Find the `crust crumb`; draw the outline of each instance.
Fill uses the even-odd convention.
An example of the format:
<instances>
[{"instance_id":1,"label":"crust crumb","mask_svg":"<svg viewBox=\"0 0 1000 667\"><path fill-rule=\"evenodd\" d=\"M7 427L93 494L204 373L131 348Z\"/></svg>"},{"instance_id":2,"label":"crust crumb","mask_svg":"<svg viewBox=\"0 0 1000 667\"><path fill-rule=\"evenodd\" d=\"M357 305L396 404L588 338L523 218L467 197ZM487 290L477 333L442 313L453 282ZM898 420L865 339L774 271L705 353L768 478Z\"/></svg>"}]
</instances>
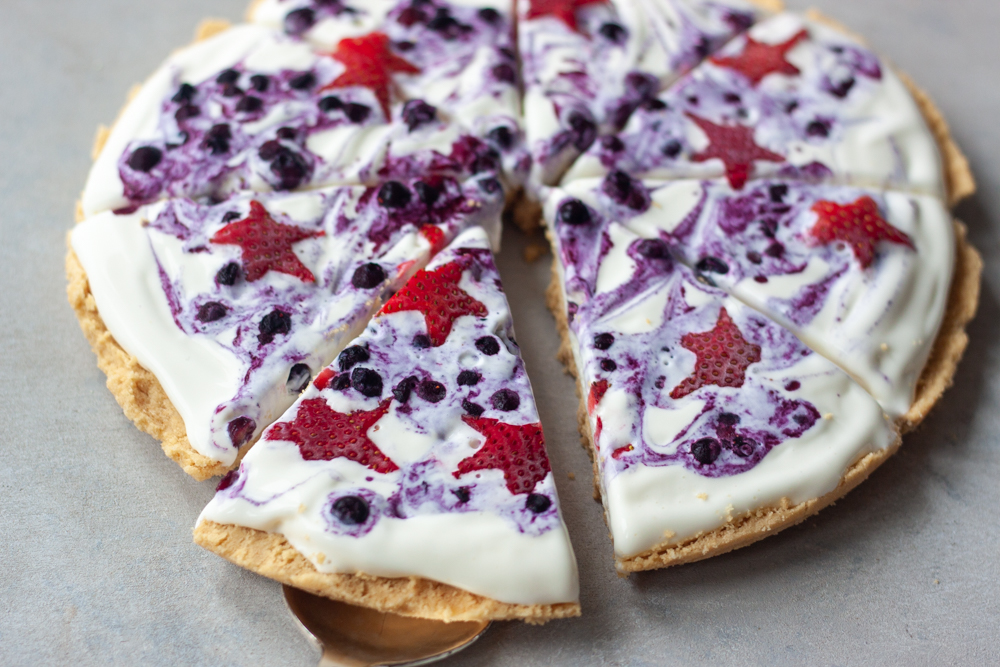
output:
<instances>
[{"instance_id":1,"label":"crust crumb","mask_svg":"<svg viewBox=\"0 0 1000 667\"><path fill-rule=\"evenodd\" d=\"M220 18L204 18L197 26L195 30L195 41L198 42L208 39L230 28L232 24L229 20Z\"/></svg>"},{"instance_id":2,"label":"crust crumb","mask_svg":"<svg viewBox=\"0 0 1000 667\"><path fill-rule=\"evenodd\" d=\"M103 149L111 132L110 127L100 124L97 128L91 152L91 156L92 160L96 160Z\"/></svg>"},{"instance_id":3,"label":"crust crumb","mask_svg":"<svg viewBox=\"0 0 1000 667\"><path fill-rule=\"evenodd\" d=\"M531 241L525 248L523 254L524 258L527 263L534 263L548 253L549 249L547 245L536 241Z\"/></svg>"}]
</instances>

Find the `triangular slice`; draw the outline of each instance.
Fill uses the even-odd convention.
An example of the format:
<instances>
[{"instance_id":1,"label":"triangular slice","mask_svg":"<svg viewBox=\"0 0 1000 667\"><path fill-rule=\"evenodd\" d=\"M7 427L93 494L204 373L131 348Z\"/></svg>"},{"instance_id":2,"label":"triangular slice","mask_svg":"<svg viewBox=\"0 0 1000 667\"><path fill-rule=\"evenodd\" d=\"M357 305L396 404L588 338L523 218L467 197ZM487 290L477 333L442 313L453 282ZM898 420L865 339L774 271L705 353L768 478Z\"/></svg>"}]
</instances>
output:
<instances>
[{"instance_id":1,"label":"triangular slice","mask_svg":"<svg viewBox=\"0 0 1000 667\"><path fill-rule=\"evenodd\" d=\"M750 178L777 176L806 180L895 188L944 197L942 160L934 138L909 90L888 64L849 35L794 14L783 13L757 24L636 113L623 132L596 145L567 173L566 182L619 169L641 178L726 178L738 190Z\"/></svg>"},{"instance_id":2,"label":"triangular slice","mask_svg":"<svg viewBox=\"0 0 1000 667\"><path fill-rule=\"evenodd\" d=\"M518 35L525 89L524 107L526 136L533 160L534 185L554 184L579 154L589 149L601 133L613 132L623 127L635 110L653 102L660 89L754 23L760 13L752 3L735 0L708 3L685 0L650 0L641 2L617 0L518 0Z\"/></svg>"},{"instance_id":3,"label":"triangular slice","mask_svg":"<svg viewBox=\"0 0 1000 667\"><path fill-rule=\"evenodd\" d=\"M332 50L321 50L306 42L259 25L240 25L175 52L135 94L108 135L91 171L81 200L85 216L126 208L173 196L220 200L239 190L283 191L344 184L373 184L381 179L418 177L432 173L460 178L483 172L500 172L500 151L455 123L448 113L420 99L398 97L396 78L420 72L384 33L376 32L345 40Z\"/></svg>"},{"instance_id":4,"label":"triangular slice","mask_svg":"<svg viewBox=\"0 0 1000 667\"><path fill-rule=\"evenodd\" d=\"M835 365L808 348L789 331L716 288L704 285L690 269L673 261L662 240L642 238L617 222L609 208L596 209L557 192L547 205L547 218L553 227L560 270L550 299L580 385L582 425L594 448L595 472L615 549L616 567L622 572L650 569L702 559L752 543L819 511L858 484L898 447L898 431L869 394Z\"/></svg>"},{"instance_id":5,"label":"triangular slice","mask_svg":"<svg viewBox=\"0 0 1000 667\"><path fill-rule=\"evenodd\" d=\"M511 318L484 232L473 228L460 236L390 299L366 329L312 385L224 480L194 529L196 542L234 562L282 582L325 596L396 613L448 620L521 619L535 623L579 614L577 570L557 496L529 380L514 339Z\"/></svg>"},{"instance_id":6,"label":"triangular slice","mask_svg":"<svg viewBox=\"0 0 1000 667\"><path fill-rule=\"evenodd\" d=\"M126 215L103 213L78 225L71 235L71 299L95 349L108 331L116 344L98 356L120 403L139 426L164 442L165 451L198 479L224 472L235 462L240 451L288 407L313 376L361 331L377 307L442 246L470 224L482 224L498 235L503 196L499 183L490 177L461 184L449 179L387 181L379 187L342 187L295 194L241 194L214 206L177 199L153 204ZM166 396L138 410L134 403L149 392L136 387L136 374L148 371Z\"/></svg>"}]
</instances>

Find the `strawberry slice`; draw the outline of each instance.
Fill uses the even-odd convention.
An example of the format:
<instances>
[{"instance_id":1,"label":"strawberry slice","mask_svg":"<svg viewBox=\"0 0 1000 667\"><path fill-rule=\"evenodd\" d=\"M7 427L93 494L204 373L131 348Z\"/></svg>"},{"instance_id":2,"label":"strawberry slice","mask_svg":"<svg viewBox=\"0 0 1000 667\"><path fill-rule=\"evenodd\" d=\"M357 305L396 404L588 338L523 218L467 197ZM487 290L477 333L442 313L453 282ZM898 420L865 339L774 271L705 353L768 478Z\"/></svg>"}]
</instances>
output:
<instances>
[{"instance_id":1,"label":"strawberry slice","mask_svg":"<svg viewBox=\"0 0 1000 667\"><path fill-rule=\"evenodd\" d=\"M456 318L466 315L485 317L488 313L485 305L473 298L458 286L464 270L463 264L457 260L443 265L432 271L420 270L385 304L380 312L384 314L415 310L423 313L429 337L434 347L442 345L448 337Z\"/></svg>"},{"instance_id":2,"label":"strawberry slice","mask_svg":"<svg viewBox=\"0 0 1000 667\"><path fill-rule=\"evenodd\" d=\"M360 410L347 414L334 411L324 399L316 398L302 401L292 422L278 422L265 433L264 439L294 442L298 446L303 460L332 460L339 457L347 458L380 473L388 473L398 470L398 466L381 451L367 436L367 432L388 410L391 399L384 400L375 410L369 411Z\"/></svg>"},{"instance_id":3,"label":"strawberry slice","mask_svg":"<svg viewBox=\"0 0 1000 667\"><path fill-rule=\"evenodd\" d=\"M306 239L325 236L324 231L307 231L297 227L277 223L259 202L251 201L249 215L244 219L230 223L214 234L210 241L217 244L236 245L241 247L244 273L248 282L256 281L272 270L295 276L305 282L315 282L315 278L311 272L298 258L292 250L293 244Z\"/></svg>"},{"instance_id":4,"label":"strawberry slice","mask_svg":"<svg viewBox=\"0 0 1000 667\"><path fill-rule=\"evenodd\" d=\"M700 117L687 113L688 118L695 122L708 137L711 144L704 150L691 156L693 162L702 162L717 158L723 161L727 178L732 188L736 190L741 190L749 178L754 161L758 160L776 162L784 162L784 157L757 145L754 139L754 128L740 125L727 126L719 125Z\"/></svg>"},{"instance_id":5,"label":"strawberry slice","mask_svg":"<svg viewBox=\"0 0 1000 667\"><path fill-rule=\"evenodd\" d=\"M804 39L808 38L809 34L806 30L802 30L787 41L779 44L769 44L756 41L748 37L743 53L734 57L714 57L710 59L714 64L741 72L756 86L767 75L773 73L779 73L787 75L799 75L801 70L786 60L786 54Z\"/></svg>"},{"instance_id":6,"label":"strawberry slice","mask_svg":"<svg viewBox=\"0 0 1000 667\"><path fill-rule=\"evenodd\" d=\"M813 205L812 210L819 216L819 220L809 232L819 243L843 242L850 246L855 256L863 268L868 268L874 260L876 244L883 241L899 244L914 249L913 242L908 235L894 227L883 218L875 201L870 196L863 196L854 202L846 205L840 205L831 201L819 201Z\"/></svg>"},{"instance_id":7,"label":"strawberry slice","mask_svg":"<svg viewBox=\"0 0 1000 667\"><path fill-rule=\"evenodd\" d=\"M495 469L503 471L507 488L514 495L531 493L537 483L543 480L550 471L550 465L544 449L544 439L540 423L517 425L508 424L495 419L463 415L463 421L478 432L486 437L486 442L474 455L461 461L453 475L456 479L464 474L478 470Z\"/></svg>"},{"instance_id":8,"label":"strawberry slice","mask_svg":"<svg viewBox=\"0 0 1000 667\"><path fill-rule=\"evenodd\" d=\"M420 69L390 51L390 39L384 33L374 32L360 37L342 39L330 56L344 65L347 70L332 82L324 86L323 90L356 86L361 86L372 90L379 102L386 118L390 118L389 103L390 99L391 75L395 73L417 74Z\"/></svg>"},{"instance_id":9,"label":"strawberry slice","mask_svg":"<svg viewBox=\"0 0 1000 667\"><path fill-rule=\"evenodd\" d=\"M599 404L609 387L609 384L607 380L603 379L591 384L588 395L587 404L588 413L592 414L597 405Z\"/></svg>"},{"instance_id":10,"label":"strawberry slice","mask_svg":"<svg viewBox=\"0 0 1000 667\"><path fill-rule=\"evenodd\" d=\"M697 355L694 373L685 379L671 391L670 398L679 399L707 385L738 388L744 385L746 369L752 364L761 361L761 346L748 342L728 314L725 308L722 308L715 326L711 331L700 333L688 333L681 340L682 346Z\"/></svg>"},{"instance_id":11,"label":"strawberry slice","mask_svg":"<svg viewBox=\"0 0 1000 667\"><path fill-rule=\"evenodd\" d=\"M530 19L545 16L553 16L563 21L571 30L579 32L576 16L576 9L584 6L596 4L605 4L608 0L531 0L530 7L526 18Z\"/></svg>"}]
</instances>

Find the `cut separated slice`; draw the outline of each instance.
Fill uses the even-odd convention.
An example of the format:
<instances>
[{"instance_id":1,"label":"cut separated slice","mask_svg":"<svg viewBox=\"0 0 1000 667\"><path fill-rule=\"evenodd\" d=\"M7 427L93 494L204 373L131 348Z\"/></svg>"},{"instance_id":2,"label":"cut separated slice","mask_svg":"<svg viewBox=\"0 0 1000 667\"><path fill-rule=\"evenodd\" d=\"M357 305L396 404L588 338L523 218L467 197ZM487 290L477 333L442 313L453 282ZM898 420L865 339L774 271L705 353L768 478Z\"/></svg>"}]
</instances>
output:
<instances>
[{"instance_id":1,"label":"cut separated slice","mask_svg":"<svg viewBox=\"0 0 1000 667\"><path fill-rule=\"evenodd\" d=\"M730 0L709 3L686 0L518 0L518 36L525 88L524 109L526 135L533 162L533 187L554 184L577 156L589 149L601 134L615 132L626 124L633 112L654 102L661 89L748 27L762 14L755 3Z\"/></svg>"},{"instance_id":2,"label":"cut separated slice","mask_svg":"<svg viewBox=\"0 0 1000 667\"><path fill-rule=\"evenodd\" d=\"M908 89L887 63L848 34L790 13L781 13L754 26L678 81L652 103L637 111L621 133L593 146L573 167L564 181L602 175L616 168L642 178L725 178L738 190L751 178L772 177L888 188L945 197L942 161L935 139Z\"/></svg>"},{"instance_id":3,"label":"cut separated slice","mask_svg":"<svg viewBox=\"0 0 1000 667\"><path fill-rule=\"evenodd\" d=\"M398 96L399 76L417 76L420 72L383 32L373 32L339 42L335 49L323 49L263 26L250 24L233 27L174 53L133 96L111 131L91 170L81 201L86 217L108 210L128 209L160 199L177 197L222 199L238 191L285 191L334 185L373 184L383 179L439 175L460 178L486 172L501 175L501 149L456 122L449 113L420 98Z\"/></svg>"},{"instance_id":4,"label":"cut separated slice","mask_svg":"<svg viewBox=\"0 0 1000 667\"><path fill-rule=\"evenodd\" d=\"M581 393L581 425L592 446L595 472L615 550L616 567L622 572L651 569L702 559L754 542L817 512L858 483L898 446L899 433L877 402L841 369L803 344L794 334L719 289L702 283L693 271L672 259L663 240L645 239L592 209L587 224L556 212L551 220L559 270L550 298ZM559 197L546 209L566 213L578 200Z\"/></svg>"},{"instance_id":5,"label":"cut separated slice","mask_svg":"<svg viewBox=\"0 0 1000 667\"><path fill-rule=\"evenodd\" d=\"M105 212L78 225L71 234L72 301L96 351L105 326L116 344L106 354L123 348L125 363L152 374L165 395L165 405L152 407L141 427L164 441L164 449L195 478L224 473L263 429L289 407L306 385L365 325L383 301L461 231L474 224L489 228L497 241L503 200L499 182L489 177L463 183L439 178L415 181L388 181L377 187L341 187L301 193L241 194L220 204L202 205L186 200L166 200L124 215ZM162 425L179 415L185 427L166 432ZM135 399L127 387L115 395L124 406ZM110 380L129 369L105 368Z\"/></svg>"},{"instance_id":6,"label":"cut separated slice","mask_svg":"<svg viewBox=\"0 0 1000 667\"><path fill-rule=\"evenodd\" d=\"M324 370L281 419L269 427L238 467L222 480L216 495L203 512L194 533L196 542L237 564L309 592L390 612L448 620L522 619L533 623L579 614L577 570L557 496L532 391L514 337L510 313L484 231L475 227L463 233L388 301L364 332Z\"/></svg>"}]
</instances>

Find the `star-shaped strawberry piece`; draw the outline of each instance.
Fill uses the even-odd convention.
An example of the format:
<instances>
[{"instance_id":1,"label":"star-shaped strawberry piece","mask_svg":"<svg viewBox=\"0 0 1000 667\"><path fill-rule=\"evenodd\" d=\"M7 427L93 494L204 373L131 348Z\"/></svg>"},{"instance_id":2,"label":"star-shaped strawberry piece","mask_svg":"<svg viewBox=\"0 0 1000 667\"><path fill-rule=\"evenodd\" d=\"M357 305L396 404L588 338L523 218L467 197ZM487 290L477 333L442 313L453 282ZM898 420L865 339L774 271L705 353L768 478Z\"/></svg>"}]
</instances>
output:
<instances>
[{"instance_id":1,"label":"star-shaped strawberry piece","mask_svg":"<svg viewBox=\"0 0 1000 667\"><path fill-rule=\"evenodd\" d=\"M259 202L251 200L249 213L246 218L228 224L213 235L210 239L212 243L241 246L243 268L246 280L250 282L256 281L272 270L295 276L305 282L315 282L314 274L298 259L292 249L293 244L306 239L325 236L324 231L308 231L294 226L277 223Z\"/></svg>"},{"instance_id":2,"label":"star-shaped strawberry piece","mask_svg":"<svg viewBox=\"0 0 1000 667\"><path fill-rule=\"evenodd\" d=\"M454 261L443 265L432 271L421 269L383 306L381 313L387 314L415 310L423 313L429 337L433 346L437 347L445 342L456 318L466 315L485 317L488 313L485 305L475 299L458 286L464 270L463 262Z\"/></svg>"},{"instance_id":3,"label":"star-shaped strawberry piece","mask_svg":"<svg viewBox=\"0 0 1000 667\"><path fill-rule=\"evenodd\" d=\"M775 162L784 162L784 157L757 145L753 137L753 128L741 125L723 126L688 113L687 116L700 127L703 132L708 136L710 143L706 149L699 153L692 155L691 159L695 162L702 162L716 158L724 162L727 179L734 190L742 189L748 179L754 161L759 160Z\"/></svg>"},{"instance_id":4,"label":"star-shaped strawberry piece","mask_svg":"<svg viewBox=\"0 0 1000 667\"><path fill-rule=\"evenodd\" d=\"M576 9L584 6L596 4L605 4L608 0L531 0L527 18L531 19L546 16L553 16L563 21L572 31L580 32L576 18Z\"/></svg>"},{"instance_id":5,"label":"star-shaped strawberry piece","mask_svg":"<svg viewBox=\"0 0 1000 667\"><path fill-rule=\"evenodd\" d=\"M732 57L713 57L711 60L714 64L739 71L749 78L755 87L767 74L778 73L789 75L796 75L800 73L799 69L786 60L786 54L804 39L808 38L809 34L806 30L802 30L790 39L780 44L769 44L756 41L748 37L746 45L743 51L740 55Z\"/></svg>"},{"instance_id":6,"label":"star-shaped strawberry piece","mask_svg":"<svg viewBox=\"0 0 1000 667\"><path fill-rule=\"evenodd\" d=\"M876 244L883 241L899 244L914 249L913 242L909 236L893 226L883 218L875 201L870 196L863 196L852 203L843 205L830 201L819 201L813 205L812 210L820 217L809 233L820 243L827 244L837 241L845 243L850 246L862 267L867 269L874 260Z\"/></svg>"},{"instance_id":7,"label":"star-shaped strawberry piece","mask_svg":"<svg viewBox=\"0 0 1000 667\"><path fill-rule=\"evenodd\" d=\"M402 73L415 74L420 72L419 68L391 52L389 37L383 33L374 32L360 37L342 39L330 56L344 65L346 70L332 82L324 86L323 90L356 86L361 86L372 90L379 102L386 118L390 118L389 104L392 73Z\"/></svg>"},{"instance_id":8,"label":"star-shaped strawberry piece","mask_svg":"<svg viewBox=\"0 0 1000 667\"><path fill-rule=\"evenodd\" d=\"M369 411L360 410L345 414L334 411L323 398L305 399L300 405L293 421L275 423L264 435L265 440L289 441L297 445L304 460L332 460L339 457L348 458L378 473L388 473L398 470L398 466L382 452L367 436L367 432L387 411L392 399L386 399L376 409Z\"/></svg>"},{"instance_id":9,"label":"star-shaped strawberry piece","mask_svg":"<svg viewBox=\"0 0 1000 667\"><path fill-rule=\"evenodd\" d=\"M752 364L761 361L761 347L746 340L725 309L722 308L715 326L712 330L701 333L688 333L681 340L682 346L697 355L694 373L685 379L671 391L670 398L679 399L707 385L738 388L744 384L746 370Z\"/></svg>"},{"instance_id":10,"label":"star-shaped strawberry piece","mask_svg":"<svg viewBox=\"0 0 1000 667\"><path fill-rule=\"evenodd\" d=\"M502 470L508 490L514 495L531 493L537 483L543 480L550 471L550 465L544 447L544 439L540 423L517 425L508 424L495 419L463 415L463 421L478 432L486 437L485 443L474 455L461 461L453 474L455 478L472 471L491 469Z\"/></svg>"}]
</instances>

